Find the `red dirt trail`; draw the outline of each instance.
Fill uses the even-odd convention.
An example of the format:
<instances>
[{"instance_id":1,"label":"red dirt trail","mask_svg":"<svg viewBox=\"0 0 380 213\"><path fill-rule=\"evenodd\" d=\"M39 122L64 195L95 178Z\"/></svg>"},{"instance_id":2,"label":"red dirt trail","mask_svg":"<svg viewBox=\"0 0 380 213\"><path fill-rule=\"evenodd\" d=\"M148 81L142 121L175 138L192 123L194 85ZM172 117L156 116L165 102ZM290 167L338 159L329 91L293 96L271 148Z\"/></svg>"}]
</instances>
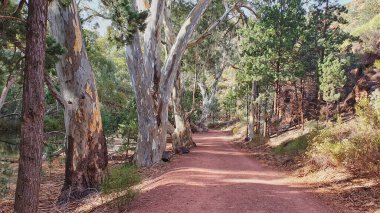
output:
<instances>
[{"instance_id":1,"label":"red dirt trail","mask_svg":"<svg viewBox=\"0 0 380 213\"><path fill-rule=\"evenodd\" d=\"M132 204L129 212L164 213L191 212L197 213L201 212L234 213L248 212L267 213L312 213L316 212L320 213L337 212L304 189L290 184L285 181L286 175L263 166L254 159L249 157L249 153L237 149L229 142L233 139L226 132L212 131L205 134L195 134L194 137L197 147L192 149L190 154L177 157L171 162L169 171L151 181L143 187L140 195Z\"/></svg>"}]
</instances>

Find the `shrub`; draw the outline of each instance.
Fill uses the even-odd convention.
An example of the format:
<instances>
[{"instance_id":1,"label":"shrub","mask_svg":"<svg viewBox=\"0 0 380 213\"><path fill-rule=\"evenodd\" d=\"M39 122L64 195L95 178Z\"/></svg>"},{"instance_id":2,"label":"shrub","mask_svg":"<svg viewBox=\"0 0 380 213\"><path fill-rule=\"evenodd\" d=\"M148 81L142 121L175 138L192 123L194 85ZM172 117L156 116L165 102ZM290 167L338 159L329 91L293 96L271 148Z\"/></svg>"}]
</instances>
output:
<instances>
[{"instance_id":1,"label":"shrub","mask_svg":"<svg viewBox=\"0 0 380 213\"><path fill-rule=\"evenodd\" d=\"M356 106L356 110L358 117L353 121L345 123L338 123L334 126L331 125L322 130L318 131L312 140L312 144L307 153L308 157L319 167L336 166L344 166L360 173L369 174L378 174L380 170L380 114L377 107L380 99L377 93L374 93L370 99L365 98L359 101Z\"/></svg>"},{"instance_id":2,"label":"shrub","mask_svg":"<svg viewBox=\"0 0 380 213\"><path fill-rule=\"evenodd\" d=\"M301 154L305 152L309 144L309 135L303 135L299 137L286 143L280 145L274 148L273 151L275 154L282 155L294 155Z\"/></svg>"},{"instance_id":3,"label":"shrub","mask_svg":"<svg viewBox=\"0 0 380 213\"><path fill-rule=\"evenodd\" d=\"M45 118L45 130L46 132L55 131L64 131L65 127L64 126L64 121L63 114L59 114L61 115L47 116Z\"/></svg>"},{"instance_id":4,"label":"shrub","mask_svg":"<svg viewBox=\"0 0 380 213\"><path fill-rule=\"evenodd\" d=\"M141 179L140 175L139 175L137 167L132 165L117 165L119 166L111 167L108 171L101 185L101 189L102 193L106 195L113 194L115 195L115 199L111 202L116 204L120 211L124 207L130 203L137 194L137 191L132 187L140 183Z\"/></svg>"},{"instance_id":5,"label":"shrub","mask_svg":"<svg viewBox=\"0 0 380 213\"><path fill-rule=\"evenodd\" d=\"M380 70L380 60L375 60L374 65L375 68Z\"/></svg>"},{"instance_id":6,"label":"shrub","mask_svg":"<svg viewBox=\"0 0 380 213\"><path fill-rule=\"evenodd\" d=\"M10 177L12 176L13 172L12 168L11 168L9 163L4 163L0 162L0 198L6 196L8 193L10 189L9 185L10 183Z\"/></svg>"}]
</instances>

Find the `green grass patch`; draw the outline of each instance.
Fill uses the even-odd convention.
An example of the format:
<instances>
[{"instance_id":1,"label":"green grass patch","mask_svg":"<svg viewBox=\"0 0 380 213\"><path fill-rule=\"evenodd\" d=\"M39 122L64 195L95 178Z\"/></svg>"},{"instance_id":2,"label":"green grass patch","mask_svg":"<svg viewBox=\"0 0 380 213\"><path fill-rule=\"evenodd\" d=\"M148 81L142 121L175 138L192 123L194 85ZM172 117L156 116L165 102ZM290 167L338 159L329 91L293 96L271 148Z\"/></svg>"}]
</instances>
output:
<instances>
[{"instance_id":1,"label":"green grass patch","mask_svg":"<svg viewBox=\"0 0 380 213\"><path fill-rule=\"evenodd\" d=\"M108 195L112 194L115 198L111 201L110 205L116 205L120 211L124 209L136 196L138 193L137 189L132 188L136 185L141 182L141 177L136 166L132 165L120 165L109 168L107 174L104 179L101 185L101 191L103 195Z\"/></svg>"},{"instance_id":2,"label":"green grass patch","mask_svg":"<svg viewBox=\"0 0 380 213\"><path fill-rule=\"evenodd\" d=\"M274 148L273 147L273 152L278 155L297 155L302 154L307 150L309 143L309 135L304 135L285 143L284 143Z\"/></svg>"}]
</instances>

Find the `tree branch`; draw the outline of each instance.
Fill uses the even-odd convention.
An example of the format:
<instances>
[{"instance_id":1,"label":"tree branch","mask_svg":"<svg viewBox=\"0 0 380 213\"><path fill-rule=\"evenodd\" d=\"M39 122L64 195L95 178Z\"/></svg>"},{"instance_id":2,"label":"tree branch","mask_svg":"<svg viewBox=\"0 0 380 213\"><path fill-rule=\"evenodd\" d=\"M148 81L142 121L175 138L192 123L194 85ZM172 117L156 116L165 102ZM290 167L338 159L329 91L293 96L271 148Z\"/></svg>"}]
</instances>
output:
<instances>
[{"instance_id":1,"label":"tree branch","mask_svg":"<svg viewBox=\"0 0 380 213\"><path fill-rule=\"evenodd\" d=\"M46 84L49 90L58 102L65 108L67 108L68 104L61 94L58 92L48 74L46 73L45 72L44 79Z\"/></svg>"},{"instance_id":2,"label":"tree branch","mask_svg":"<svg viewBox=\"0 0 380 213\"><path fill-rule=\"evenodd\" d=\"M90 11L93 13L91 14L87 17L84 20L83 18L83 22L85 22L95 17L99 17L104 19L111 20L111 17L107 16L103 14L102 14L94 9L90 8L91 7L84 6L83 10L84 9L86 11Z\"/></svg>"},{"instance_id":3,"label":"tree branch","mask_svg":"<svg viewBox=\"0 0 380 213\"><path fill-rule=\"evenodd\" d=\"M20 22L25 23L26 23L26 21L20 18L11 16L6 16L0 15L0 19L7 19Z\"/></svg>"},{"instance_id":4,"label":"tree branch","mask_svg":"<svg viewBox=\"0 0 380 213\"><path fill-rule=\"evenodd\" d=\"M253 10L254 6L252 3L246 2L248 3L241 3L238 5L239 7L248 9L257 19L260 19L261 18L260 15L258 15L254 9Z\"/></svg>"},{"instance_id":5,"label":"tree branch","mask_svg":"<svg viewBox=\"0 0 380 213\"><path fill-rule=\"evenodd\" d=\"M25 0L21 0L19 3L18 7L17 8L13 13L12 16L16 16L20 13L23 8L23 7L26 2Z\"/></svg>"},{"instance_id":6,"label":"tree branch","mask_svg":"<svg viewBox=\"0 0 380 213\"><path fill-rule=\"evenodd\" d=\"M220 17L212 24L197 38L189 42L187 46L189 48L193 47L205 39L209 36L211 35L211 31L215 29L228 15L236 6L239 3L237 2L229 8L226 5L226 9L223 15Z\"/></svg>"},{"instance_id":7,"label":"tree branch","mask_svg":"<svg viewBox=\"0 0 380 213\"><path fill-rule=\"evenodd\" d=\"M199 0L183 23L174 43L166 60L162 70L162 75L160 85L161 94L163 94L166 96L170 95L170 93L180 62L184 52L187 46L191 36L202 15L207 8L211 1L212 0ZM163 101L169 101L167 100L160 100ZM164 97L165 99L169 97Z\"/></svg>"}]
</instances>

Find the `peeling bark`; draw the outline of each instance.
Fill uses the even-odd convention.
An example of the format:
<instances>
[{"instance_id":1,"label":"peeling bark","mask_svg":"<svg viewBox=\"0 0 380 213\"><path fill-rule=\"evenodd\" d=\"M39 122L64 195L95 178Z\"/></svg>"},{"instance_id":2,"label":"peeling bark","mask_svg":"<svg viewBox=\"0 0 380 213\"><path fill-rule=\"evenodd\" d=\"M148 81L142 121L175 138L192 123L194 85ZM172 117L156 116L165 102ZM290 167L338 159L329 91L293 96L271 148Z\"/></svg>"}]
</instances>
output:
<instances>
[{"instance_id":1,"label":"peeling bark","mask_svg":"<svg viewBox=\"0 0 380 213\"><path fill-rule=\"evenodd\" d=\"M67 149L66 154L65 182L59 199L59 203L74 199L78 199L94 191L94 189L98 188L107 165L107 152L106 141L103 130L95 79L86 51L83 39L81 25L78 14L78 9L74 0L67 6L61 5L58 0L55 0L50 3L49 12L49 20L51 33L58 43L64 46L68 51L67 55L62 56L56 66L62 95L64 99L67 103L64 111Z\"/></svg>"}]
</instances>

